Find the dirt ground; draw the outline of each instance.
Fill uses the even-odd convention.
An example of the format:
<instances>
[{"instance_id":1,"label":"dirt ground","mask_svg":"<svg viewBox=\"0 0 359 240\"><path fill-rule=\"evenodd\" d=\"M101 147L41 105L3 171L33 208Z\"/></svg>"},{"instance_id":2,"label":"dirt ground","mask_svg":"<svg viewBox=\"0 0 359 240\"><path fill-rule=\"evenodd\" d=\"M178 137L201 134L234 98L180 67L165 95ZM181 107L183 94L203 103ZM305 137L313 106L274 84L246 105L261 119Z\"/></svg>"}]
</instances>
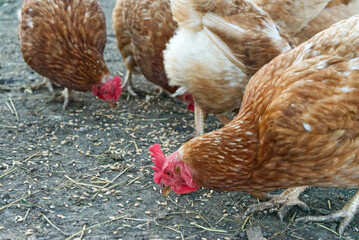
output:
<instances>
[{"instance_id":1,"label":"dirt ground","mask_svg":"<svg viewBox=\"0 0 359 240\"><path fill-rule=\"evenodd\" d=\"M182 103L167 96L155 98L156 88L139 75L135 76L136 89L141 93L138 98L131 97L125 92L121 97L119 106L114 110L110 110L105 102L93 98L91 93L75 93L76 101L70 103L69 107L63 112L61 103L52 102L50 92L45 89L31 91L30 86L41 80L40 76L34 72L24 63L18 43L16 10L20 8L21 0L0 0L0 239L147 239L248 239L246 230L258 226L266 239L339 239L335 231L338 223L295 223L292 219L309 213L294 207L282 223L274 212L258 213L246 218L244 212L250 204L258 200L245 193L216 193L203 188L194 193L180 196L172 193L168 199L163 198L157 185L153 182L152 163L149 156L148 147L155 143L161 143L166 154L176 150L193 130L193 116ZM311 214L321 214L340 209L355 194L353 189L332 189L310 188L301 197L311 208ZM111 25L111 13L116 0L101 0L107 17L108 39L105 56L110 72L124 76L124 69ZM343 239L359 239L359 216L347 228ZM222 126L211 116L206 122L206 132Z\"/></svg>"}]
</instances>

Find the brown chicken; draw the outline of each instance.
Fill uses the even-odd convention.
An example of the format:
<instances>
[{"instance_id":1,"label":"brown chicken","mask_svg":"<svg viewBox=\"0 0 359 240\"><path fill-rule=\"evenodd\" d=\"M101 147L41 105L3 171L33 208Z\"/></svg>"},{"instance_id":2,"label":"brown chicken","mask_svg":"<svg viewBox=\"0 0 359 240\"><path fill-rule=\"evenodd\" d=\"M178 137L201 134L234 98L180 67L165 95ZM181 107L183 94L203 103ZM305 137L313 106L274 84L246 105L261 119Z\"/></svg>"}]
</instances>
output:
<instances>
[{"instance_id":1,"label":"brown chicken","mask_svg":"<svg viewBox=\"0 0 359 240\"><path fill-rule=\"evenodd\" d=\"M348 18L356 14L359 14L359 0L288 0L254 0L255 3L269 14L277 25L284 31L291 35L297 44L299 44L309 39L319 32L329 27L335 23Z\"/></svg>"},{"instance_id":2,"label":"brown chicken","mask_svg":"<svg viewBox=\"0 0 359 240\"><path fill-rule=\"evenodd\" d=\"M164 54L164 62L170 85L179 87L175 94L181 95L187 92L192 95L195 103L195 127L197 136L203 134L203 118L206 113L216 114L225 124L229 119L223 116L240 107L246 84L252 75L261 67L279 54L292 48L291 42L287 36L280 31L269 16L251 1L243 0L214 0L210 1L204 0L171 0L171 6L174 17L179 24L179 29L170 41Z\"/></svg>"},{"instance_id":3,"label":"brown chicken","mask_svg":"<svg viewBox=\"0 0 359 240\"><path fill-rule=\"evenodd\" d=\"M155 166L154 181L162 186L163 194L168 194L171 189L180 194L195 191L199 186L221 191L242 191L264 197L266 192L282 188L298 187L285 191L282 195L275 197L269 203L265 203L249 208L248 213L282 204L281 214L285 214L291 205L307 206L297 199L306 186L337 187L359 187L359 34L357 30L359 26L359 15L334 25L296 48L277 57L258 71L248 83L242 105L238 116L223 128L192 139L166 158L157 144L150 148ZM320 217L305 217L297 220L302 221L332 221L339 218L344 218L339 228L340 235L354 216L359 206L359 191L348 204L341 210L328 216Z\"/></svg>"},{"instance_id":4,"label":"brown chicken","mask_svg":"<svg viewBox=\"0 0 359 240\"><path fill-rule=\"evenodd\" d=\"M105 15L98 1L94 0L71 1L69 0L24 0L21 7L21 15L19 29L19 37L22 51L25 62L34 70L41 75L49 79L51 82L59 84L65 87L64 96L65 96L64 109L69 102L69 97L71 90L84 91L92 91L93 95L108 102L111 106L115 106L117 100L120 96L122 91L121 82L121 78L117 76L113 77L110 75L103 58L103 52L105 48L106 40L106 34Z\"/></svg>"},{"instance_id":5,"label":"brown chicken","mask_svg":"<svg viewBox=\"0 0 359 240\"><path fill-rule=\"evenodd\" d=\"M131 81L133 72L138 68L143 75L150 81L172 94L176 91L177 87L172 87L168 85L168 81L163 64L163 52L169 40L173 35L178 25L174 22L172 14L170 10L170 0L117 0L116 6L113 12L112 19L118 45L120 51L127 70L125 82L129 85L129 92L133 94Z\"/></svg>"},{"instance_id":6,"label":"brown chicken","mask_svg":"<svg viewBox=\"0 0 359 240\"><path fill-rule=\"evenodd\" d=\"M273 20L282 30L286 32L292 36L299 32L324 9L331 0L254 0L254 4L255 3L270 15Z\"/></svg>"},{"instance_id":7,"label":"brown chicken","mask_svg":"<svg viewBox=\"0 0 359 240\"><path fill-rule=\"evenodd\" d=\"M333 1L328 4L327 7L320 12L317 17L316 17L311 21L299 32L293 36L294 40L298 43L302 43L302 42L306 41L317 33L326 29L333 24L345 19L349 18L354 15L359 14L359 0L345 0L347 1L341 0L343 1Z\"/></svg>"}]
</instances>

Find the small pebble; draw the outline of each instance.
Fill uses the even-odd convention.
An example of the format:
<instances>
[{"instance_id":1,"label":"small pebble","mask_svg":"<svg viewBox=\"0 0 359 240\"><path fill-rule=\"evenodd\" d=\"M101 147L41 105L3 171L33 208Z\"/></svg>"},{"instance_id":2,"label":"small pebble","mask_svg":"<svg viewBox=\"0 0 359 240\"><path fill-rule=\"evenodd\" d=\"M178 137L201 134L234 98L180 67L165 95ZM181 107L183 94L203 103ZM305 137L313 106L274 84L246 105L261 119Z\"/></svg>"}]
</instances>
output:
<instances>
[{"instance_id":1,"label":"small pebble","mask_svg":"<svg viewBox=\"0 0 359 240\"><path fill-rule=\"evenodd\" d=\"M151 213L151 211L146 211L145 214L150 215Z\"/></svg>"}]
</instances>

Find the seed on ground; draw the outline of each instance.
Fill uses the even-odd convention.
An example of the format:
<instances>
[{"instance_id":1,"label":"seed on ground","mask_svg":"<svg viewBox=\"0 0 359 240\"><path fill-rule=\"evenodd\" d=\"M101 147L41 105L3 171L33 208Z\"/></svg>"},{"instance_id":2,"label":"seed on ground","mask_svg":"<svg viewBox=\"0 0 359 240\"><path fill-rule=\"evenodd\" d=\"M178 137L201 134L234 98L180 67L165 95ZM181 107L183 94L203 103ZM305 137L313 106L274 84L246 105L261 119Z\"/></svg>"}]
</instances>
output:
<instances>
[{"instance_id":1,"label":"seed on ground","mask_svg":"<svg viewBox=\"0 0 359 240\"><path fill-rule=\"evenodd\" d=\"M25 234L27 236L29 236L33 234L34 233L33 229L28 229Z\"/></svg>"}]
</instances>

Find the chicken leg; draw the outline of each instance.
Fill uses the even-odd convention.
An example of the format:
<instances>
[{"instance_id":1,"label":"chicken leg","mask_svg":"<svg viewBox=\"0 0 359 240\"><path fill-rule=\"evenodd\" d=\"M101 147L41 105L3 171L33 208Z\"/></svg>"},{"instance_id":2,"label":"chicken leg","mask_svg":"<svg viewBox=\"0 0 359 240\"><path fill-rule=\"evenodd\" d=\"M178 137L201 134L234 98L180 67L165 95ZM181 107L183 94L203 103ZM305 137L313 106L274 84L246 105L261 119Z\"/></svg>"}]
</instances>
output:
<instances>
[{"instance_id":1,"label":"chicken leg","mask_svg":"<svg viewBox=\"0 0 359 240\"><path fill-rule=\"evenodd\" d=\"M205 115L203 110L198 104L196 101L194 101L195 105L195 137L196 137L200 136L204 134L204 117Z\"/></svg>"},{"instance_id":2,"label":"chicken leg","mask_svg":"<svg viewBox=\"0 0 359 240\"><path fill-rule=\"evenodd\" d=\"M70 89L66 88L64 88L64 90L59 93L56 93L52 101L64 101L63 105L63 109L64 111L67 107L72 97L72 91Z\"/></svg>"},{"instance_id":3,"label":"chicken leg","mask_svg":"<svg viewBox=\"0 0 359 240\"><path fill-rule=\"evenodd\" d=\"M37 90L44 87L45 85L47 89L52 93L54 93L54 89L52 84L49 80L48 78L44 77L42 82L39 83L32 86L31 87L32 90Z\"/></svg>"},{"instance_id":4,"label":"chicken leg","mask_svg":"<svg viewBox=\"0 0 359 240\"><path fill-rule=\"evenodd\" d=\"M135 91L133 89L132 74L133 74L131 70L128 69L126 72L125 80L124 81L123 88L127 87L127 90L130 95L134 97L138 96L137 95Z\"/></svg>"},{"instance_id":5,"label":"chicken leg","mask_svg":"<svg viewBox=\"0 0 359 240\"><path fill-rule=\"evenodd\" d=\"M296 222L307 222L311 221L328 222L334 221L340 218L344 218L341 222L338 231L341 238L342 234L347 226L352 220L357 212L359 207L359 191L357 191L357 192L351 200L340 210L333 213L329 215L323 216L307 216L296 219Z\"/></svg>"},{"instance_id":6,"label":"chicken leg","mask_svg":"<svg viewBox=\"0 0 359 240\"><path fill-rule=\"evenodd\" d=\"M286 214L290 209L293 206L297 205L301 207L303 209L309 211L309 208L307 204L303 202L298 199L299 195L308 187L298 187L294 188L290 188L284 191L282 194L278 195L267 195L270 199L269 201L251 205L247 210L244 215L249 215L249 214L267 209L277 208L277 207L281 206L278 211L278 215L281 221L283 221L283 219Z\"/></svg>"}]
</instances>

